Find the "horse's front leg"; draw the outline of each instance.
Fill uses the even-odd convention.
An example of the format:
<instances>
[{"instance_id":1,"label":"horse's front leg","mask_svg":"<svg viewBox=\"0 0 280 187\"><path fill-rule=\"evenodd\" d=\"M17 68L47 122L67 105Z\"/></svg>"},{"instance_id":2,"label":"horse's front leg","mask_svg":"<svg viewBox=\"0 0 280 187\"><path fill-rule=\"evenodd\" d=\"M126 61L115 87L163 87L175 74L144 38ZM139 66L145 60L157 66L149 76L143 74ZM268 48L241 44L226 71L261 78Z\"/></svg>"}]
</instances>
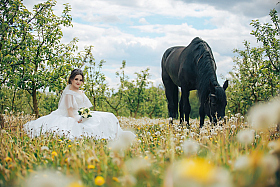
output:
<instances>
[{"instance_id":1,"label":"horse's front leg","mask_svg":"<svg viewBox=\"0 0 280 187\"><path fill-rule=\"evenodd\" d=\"M183 98L181 94L181 100L180 98L179 107L180 119L180 123L181 125L184 121L184 114L183 105L184 107Z\"/></svg>"},{"instance_id":2,"label":"horse's front leg","mask_svg":"<svg viewBox=\"0 0 280 187\"><path fill-rule=\"evenodd\" d=\"M201 104L199 109L200 121L200 127L201 129L204 123L205 113L205 112L203 104Z\"/></svg>"}]
</instances>

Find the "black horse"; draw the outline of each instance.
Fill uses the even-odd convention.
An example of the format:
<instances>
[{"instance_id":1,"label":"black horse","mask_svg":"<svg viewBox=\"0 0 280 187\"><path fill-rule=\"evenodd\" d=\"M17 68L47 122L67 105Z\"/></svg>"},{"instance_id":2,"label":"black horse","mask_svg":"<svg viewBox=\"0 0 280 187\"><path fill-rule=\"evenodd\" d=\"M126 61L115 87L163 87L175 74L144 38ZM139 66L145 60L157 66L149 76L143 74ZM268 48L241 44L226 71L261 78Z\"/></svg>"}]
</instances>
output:
<instances>
[{"instance_id":1,"label":"black horse","mask_svg":"<svg viewBox=\"0 0 280 187\"><path fill-rule=\"evenodd\" d=\"M209 117L211 122L217 122L217 118L223 118L225 114L225 108L227 103L225 91L228 86L228 81L226 80L222 88L217 81L216 70L216 64L211 50L208 44L197 36L187 47L180 46L168 48L163 55L161 64L162 70L162 79L165 87L165 91L168 102L169 117L177 119L178 117L178 87L181 87L181 97L179 105L180 117L180 123L187 120L187 125L189 125L189 116L191 109L189 101L189 92L192 90L198 90L198 95L200 103L199 113L200 115L200 127L203 127L205 115Z\"/></svg>"}]
</instances>

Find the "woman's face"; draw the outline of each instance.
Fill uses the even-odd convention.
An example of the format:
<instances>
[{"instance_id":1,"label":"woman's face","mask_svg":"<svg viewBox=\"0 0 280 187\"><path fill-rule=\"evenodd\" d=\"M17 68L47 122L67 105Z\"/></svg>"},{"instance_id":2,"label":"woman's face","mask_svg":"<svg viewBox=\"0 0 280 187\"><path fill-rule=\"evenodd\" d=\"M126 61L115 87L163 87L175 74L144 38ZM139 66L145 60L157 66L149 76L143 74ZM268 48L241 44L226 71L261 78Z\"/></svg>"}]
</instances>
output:
<instances>
[{"instance_id":1,"label":"woman's face","mask_svg":"<svg viewBox=\"0 0 280 187\"><path fill-rule=\"evenodd\" d=\"M75 78L71 80L71 83L74 88L79 89L80 87L83 83L83 79L81 75L77 75L74 77Z\"/></svg>"}]
</instances>

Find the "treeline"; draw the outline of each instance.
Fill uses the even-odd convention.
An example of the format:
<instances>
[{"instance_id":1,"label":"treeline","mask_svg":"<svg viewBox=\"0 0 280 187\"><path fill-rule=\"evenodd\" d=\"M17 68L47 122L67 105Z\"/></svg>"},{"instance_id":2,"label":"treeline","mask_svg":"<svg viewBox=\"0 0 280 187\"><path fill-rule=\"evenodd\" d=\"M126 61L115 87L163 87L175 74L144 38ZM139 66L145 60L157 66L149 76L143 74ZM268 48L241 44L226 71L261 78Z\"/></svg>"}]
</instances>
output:
<instances>
[{"instance_id":1,"label":"treeline","mask_svg":"<svg viewBox=\"0 0 280 187\"><path fill-rule=\"evenodd\" d=\"M168 117L167 101L165 95L164 87L160 85L157 87L153 86L151 82L148 81L149 75L149 68L139 73L134 73L138 76L133 80L129 80L129 77L125 75L124 71L126 63L124 60L122 66L116 73L116 75L119 79L118 89L110 88L106 82L105 75L101 72L104 61L101 61L95 68L95 64L84 69L85 75L85 83L83 86L85 93L89 98L93 105L92 110L113 112L116 116L137 117L164 118ZM2 85L0 93L0 104L1 102L0 111L2 113L9 112L18 113L23 112L26 114L30 114L35 113L32 104L32 98L26 90L20 89L14 89ZM57 109L61 93L57 92L49 92L45 91L38 91L37 96L39 115L40 116L46 115ZM192 107L191 118L198 118L198 112L199 102L195 91L190 93L190 98Z\"/></svg>"},{"instance_id":2,"label":"treeline","mask_svg":"<svg viewBox=\"0 0 280 187\"><path fill-rule=\"evenodd\" d=\"M279 64L280 56L280 42L279 37L280 33L278 12L274 9L269 12L271 23L267 23L261 24L258 19L251 22L253 29L251 33L262 46L252 47L248 41L244 41L244 50L236 49L233 51L239 55L233 59L235 65L232 72L230 72L231 78L230 80L231 84L227 91L228 99L228 109L233 113L237 113L246 114L251 106L258 102L265 102L274 97L278 96L280 92L280 62Z\"/></svg>"},{"instance_id":3,"label":"treeline","mask_svg":"<svg viewBox=\"0 0 280 187\"><path fill-rule=\"evenodd\" d=\"M117 90L111 89L106 83L105 76L102 72L102 67L105 61L96 64L95 60L92 53L92 46L85 47L84 51L78 51L77 43L79 39L75 38L68 44L60 43L63 35L61 28L72 26L72 18L70 14L71 8L69 4L65 4L61 16L55 15L53 11L56 1L52 0L47 1L34 6L33 11L27 10L21 0L7 0L1 1L0 8L1 15L0 38L0 54L1 58L0 73L1 88L0 93L0 113L9 112L18 112L33 113L38 117L49 113L57 108L60 96L67 83L67 79L70 73L73 68L82 68L85 74L85 83L83 88L93 104L93 110L109 111L122 116L131 116L168 117L167 106L163 86L155 87L148 80L149 76L149 68L140 72L136 72L136 78L130 81L124 73L126 63L125 60L116 75L119 79L119 86ZM193 103L197 103L195 93L192 93ZM197 106L194 106L194 111L198 111ZM194 119L198 114L192 116Z\"/></svg>"},{"instance_id":4,"label":"treeline","mask_svg":"<svg viewBox=\"0 0 280 187\"><path fill-rule=\"evenodd\" d=\"M56 1L50 0L34 6L33 11L27 10L21 0L6 0L0 2L0 80L1 84L0 97L0 113L9 112L18 112L33 113L38 117L49 113L57 108L60 96L67 83L67 79L72 69L77 68L83 68L86 79L83 88L93 104L93 110L109 111L121 116L131 116L168 117L167 105L163 86L154 87L148 80L149 76L149 68L135 73L137 78L130 80L124 73L126 63L124 60L116 75L119 80L119 87L114 91L106 82L105 76L102 72L104 61L96 63L92 53L92 46L85 47L83 51L78 51L77 43L79 39L75 38L67 44L61 42L63 35L61 28L72 26L71 8L69 4L65 4L61 16L55 15L53 11ZM234 58L235 66L231 74L229 87L227 91L228 102L227 109L234 113L246 114L249 108L257 102L265 101L279 94L280 66L279 62L280 44L279 36L280 30L277 12L274 8L270 13L272 23L266 23L262 24L257 20L252 21L253 30L251 34L255 36L258 42L263 45L256 47L251 47L247 41L244 42L245 50L237 49L233 51L238 55ZM198 108L199 104L195 92L191 92L190 100L192 107L191 118L198 118Z\"/></svg>"}]
</instances>

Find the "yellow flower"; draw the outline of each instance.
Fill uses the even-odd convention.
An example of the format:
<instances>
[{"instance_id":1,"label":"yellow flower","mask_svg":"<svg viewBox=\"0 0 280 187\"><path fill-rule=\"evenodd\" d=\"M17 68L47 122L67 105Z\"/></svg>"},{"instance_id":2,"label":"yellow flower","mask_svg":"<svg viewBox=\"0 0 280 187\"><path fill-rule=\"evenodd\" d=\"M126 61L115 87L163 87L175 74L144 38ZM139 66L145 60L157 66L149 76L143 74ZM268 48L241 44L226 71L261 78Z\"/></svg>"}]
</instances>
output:
<instances>
[{"instance_id":1,"label":"yellow flower","mask_svg":"<svg viewBox=\"0 0 280 187\"><path fill-rule=\"evenodd\" d=\"M53 151L51 154L53 159L55 157L58 155L56 151Z\"/></svg>"},{"instance_id":2,"label":"yellow flower","mask_svg":"<svg viewBox=\"0 0 280 187\"><path fill-rule=\"evenodd\" d=\"M114 177L111 179L117 182L120 182L118 178L117 177Z\"/></svg>"},{"instance_id":3,"label":"yellow flower","mask_svg":"<svg viewBox=\"0 0 280 187\"><path fill-rule=\"evenodd\" d=\"M105 182L104 178L101 176L97 176L95 179L95 185L100 186L102 186Z\"/></svg>"},{"instance_id":4,"label":"yellow flower","mask_svg":"<svg viewBox=\"0 0 280 187\"><path fill-rule=\"evenodd\" d=\"M195 159L185 159L179 163L179 169L178 167L180 173L179 175L184 178L187 178L199 182L206 184L212 181L213 177L214 174L216 169L214 165L210 163L206 160L201 158L197 158Z\"/></svg>"},{"instance_id":5,"label":"yellow flower","mask_svg":"<svg viewBox=\"0 0 280 187\"><path fill-rule=\"evenodd\" d=\"M35 173L35 171L31 169L29 169L27 170L31 173Z\"/></svg>"},{"instance_id":6,"label":"yellow flower","mask_svg":"<svg viewBox=\"0 0 280 187\"><path fill-rule=\"evenodd\" d=\"M13 160L9 157L6 157L5 160L7 162L11 162Z\"/></svg>"},{"instance_id":7,"label":"yellow flower","mask_svg":"<svg viewBox=\"0 0 280 187\"><path fill-rule=\"evenodd\" d=\"M88 165L88 169L94 169L96 167L93 165Z\"/></svg>"},{"instance_id":8,"label":"yellow flower","mask_svg":"<svg viewBox=\"0 0 280 187\"><path fill-rule=\"evenodd\" d=\"M83 184L80 183L76 181L71 183L70 183L68 187L83 187Z\"/></svg>"},{"instance_id":9,"label":"yellow flower","mask_svg":"<svg viewBox=\"0 0 280 187\"><path fill-rule=\"evenodd\" d=\"M147 160L148 158L148 156L145 156L144 159Z\"/></svg>"},{"instance_id":10,"label":"yellow flower","mask_svg":"<svg viewBox=\"0 0 280 187\"><path fill-rule=\"evenodd\" d=\"M68 148L71 148L72 146L73 145L68 145Z\"/></svg>"}]
</instances>

